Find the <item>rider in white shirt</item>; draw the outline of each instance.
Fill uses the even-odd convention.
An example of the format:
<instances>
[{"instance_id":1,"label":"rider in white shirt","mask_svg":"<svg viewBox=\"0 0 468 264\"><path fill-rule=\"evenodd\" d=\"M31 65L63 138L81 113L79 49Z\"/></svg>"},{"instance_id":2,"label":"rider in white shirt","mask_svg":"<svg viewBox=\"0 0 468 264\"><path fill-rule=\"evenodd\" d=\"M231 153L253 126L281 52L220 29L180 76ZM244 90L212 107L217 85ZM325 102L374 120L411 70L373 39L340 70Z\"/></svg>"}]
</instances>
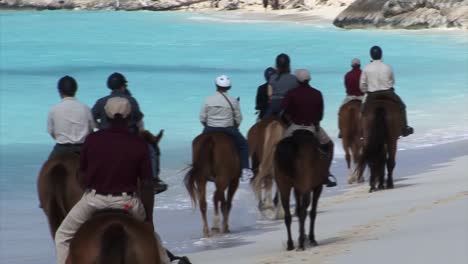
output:
<instances>
[{"instance_id":1,"label":"rider in white shirt","mask_svg":"<svg viewBox=\"0 0 468 264\"><path fill-rule=\"evenodd\" d=\"M51 109L48 116L48 120L47 124L48 132L56 142L56 144L50 155L50 157L68 152L74 152L79 153L82 145L87 135L92 132L95 127L95 123L90 110L86 105L78 101L75 97L77 89L77 83L73 77L65 76L58 81L58 90L62 101Z\"/></svg>"},{"instance_id":2,"label":"rider in white shirt","mask_svg":"<svg viewBox=\"0 0 468 264\"><path fill-rule=\"evenodd\" d=\"M200 120L204 127L203 133L212 132L221 132L225 133L233 138L240 154L242 173L242 180L247 180L253 177L253 174L250 168L249 163L248 144L244 136L240 132L238 128L242 120L242 116L238 100L228 95L227 92L231 87L231 81L227 75L221 75L214 80L218 91L214 95L207 97L200 113Z\"/></svg>"},{"instance_id":3,"label":"rider in white shirt","mask_svg":"<svg viewBox=\"0 0 468 264\"><path fill-rule=\"evenodd\" d=\"M402 100L395 92L394 86L395 82L393 70L390 66L382 62L382 57L383 53L381 47L375 46L370 49L370 54L372 58L372 62L364 68L361 75L360 82L360 88L363 93L366 93L366 98L363 102L362 107L362 112L364 112L369 101L373 100L374 98L384 96L390 100L396 102L400 107L401 113L404 123L404 127L401 135L405 137L413 133L413 128L407 125L406 107Z\"/></svg>"}]
</instances>

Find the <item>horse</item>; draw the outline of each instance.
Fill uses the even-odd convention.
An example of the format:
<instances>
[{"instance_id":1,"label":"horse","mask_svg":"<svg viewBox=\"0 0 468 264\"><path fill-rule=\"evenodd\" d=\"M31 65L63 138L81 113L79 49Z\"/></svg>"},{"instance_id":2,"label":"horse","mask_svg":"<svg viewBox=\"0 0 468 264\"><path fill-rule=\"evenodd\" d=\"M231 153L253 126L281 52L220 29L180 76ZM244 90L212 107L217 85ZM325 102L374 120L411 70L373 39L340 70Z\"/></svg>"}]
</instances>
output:
<instances>
[{"instance_id":1,"label":"horse","mask_svg":"<svg viewBox=\"0 0 468 264\"><path fill-rule=\"evenodd\" d=\"M363 133L364 141L363 152L358 163L357 172L360 176L362 174L366 165L370 167L370 188L369 192L377 191L376 184L378 180L378 189L384 189L385 187L390 189L394 187L393 178L393 173L396 163L397 141L400 135L404 125L398 105L394 102L381 98L377 98L367 104L366 109L362 116ZM384 185L385 177L385 164L387 168L387 179L386 186Z\"/></svg>"},{"instance_id":2,"label":"horse","mask_svg":"<svg viewBox=\"0 0 468 264\"><path fill-rule=\"evenodd\" d=\"M273 156L276 145L283 137L285 128L281 120L276 117L269 117L255 124L248 132L248 141L250 154L252 161L252 167L255 173L255 176L252 181L252 187L257 196L259 202L258 207L260 210L267 209L273 209L274 205L272 197L273 177ZM263 188L265 192L263 194Z\"/></svg>"},{"instance_id":3,"label":"horse","mask_svg":"<svg viewBox=\"0 0 468 264\"><path fill-rule=\"evenodd\" d=\"M364 180L361 174L357 174L355 169L359 159L362 149L362 135L361 116L360 112L361 106L361 100L353 100L340 107L339 112L338 125L341 132L342 138L342 144L345 154L347 164L347 168L349 169L348 183L351 184L355 182L363 182ZM351 157L353 162L351 164Z\"/></svg>"},{"instance_id":4,"label":"horse","mask_svg":"<svg viewBox=\"0 0 468 264\"><path fill-rule=\"evenodd\" d=\"M157 264L162 263L159 250L154 250L158 247L158 243L153 234L153 229L151 224L141 222L122 210L104 210L98 212L89 220L80 227L71 242L67 264L97 264L120 263Z\"/></svg>"},{"instance_id":5,"label":"horse","mask_svg":"<svg viewBox=\"0 0 468 264\"><path fill-rule=\"evenodd\" d=\"M239 184L239 178L241 171L239 154L232 138L229 136L219 132L211 132L199 135L192 141L192 164L187 173L184 180L185 185L195 208L199 205L203 221L203 232L205 237L210 237L210 232L208 226L206 212L207 208L206 195L206 185L208 181L214 182L216 189L213 195L214 211L213 232L219 232L219 205L221 202L221 209L223 216L223 233L229 233L229 215L232 205L232 201ZM227 201L224 195L227 188Z\"/></svg>"},{"instance_id":6,"label":"horse","mask_svg":"<svg viewBox=\"0 0 468 264\"><path fill-rule=\"evenodd\" d=\"M275 180L280 194L280 200L285 213L284 219L288 234L287 251L294 250L294 243L291 236L291 226L290 197L291 189L294 189L294 193L296 202L296 214L299 219L299 250L305 250L305 222L307 215L307 210L311 201L311 192L313 192L312 203L312 208L310 212L310 220L309 241L312 246L317 246L314 230L318 203L322 190L324 184L327 180L328 174L328 170L331 164L331 159L325 155L321 154L319 150L319 143L313 134L307 131L300 130L293 132L293 136L285 138L279 142L276 148L274 159Z\"/></svg>"},{"instance_id":7,"label":"horse","mask_svg":"<svg viewBox=\"0 0 468 264\"><path fill-rule=\"evenodd\" d=\"M80 156L75 153L65 153L51 158L45 162L39 173L37 183L38 194L40 205L44 212L48 220L50 232L53 239L58 228L68 213L72 208L80 199L84 193L84 189L81 182L81 175L79 175L79 170ZM145 207L149 209L146 213L149 216L152 227L152 220L154 200L153 191L149 192L148 188L143 188L142 183L138 183L138 193ZM139 134L144 138L158 150L159 150L158 144L163 135L162 129L157 136L153 136L150 132L146 131Z\"/></svg>"}]
</instances>

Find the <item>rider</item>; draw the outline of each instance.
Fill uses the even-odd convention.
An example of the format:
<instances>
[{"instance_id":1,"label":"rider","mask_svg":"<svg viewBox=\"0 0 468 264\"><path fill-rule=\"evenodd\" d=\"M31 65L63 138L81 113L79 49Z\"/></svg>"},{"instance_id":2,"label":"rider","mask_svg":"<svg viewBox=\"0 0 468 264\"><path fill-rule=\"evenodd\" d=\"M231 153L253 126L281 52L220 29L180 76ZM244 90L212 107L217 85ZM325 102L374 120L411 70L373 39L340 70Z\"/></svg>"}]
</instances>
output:
<instances>
[{"instance_id":1,"label":"rider","mask_svg":"<svg viewBox=\"0 0 468 264\"><path fill-rule=\"evenodd\" d=\"M401 134L404 137L413 134L413 128L407 125L406 107L400 97L395 93L394 84L395 83L393 70L389 65L382 63L383 50L378 46L373 46L370 51L372 62L364 68L360 80L360 88L363 93L366 93L366 97L362 105L361 111L365 112L367 103L373 100L374 98L384 96L399 105L404 124Z\"/></svg>"},{"instance_id":2,"label":"rider","mask_svg":"<svg viewBox=\"0 0 468 264\"><path fill-rule=\"evenodd\" d=\"M266 82L258 87L257 91L256 100L256 106L255 108L258 112L258 119L260 120L264 117L265 113L268 108L269 104L268 87L268 82L272 75L276 73L275 69L271 67L268 67L264 72L264 76Z\"/></svg>"},{"instance_id":3,"label":"rider","mask_svg":"<svg viewBox=\"0 0 468 264\"><path fill-rule=\"evenodd\" d=\"M322 95L320 91L310 86L309 83L311 79L309 71L302 69L297 69L295 73L299 86L287 93L281 104L281 109L283 110L283 114L291 121L291 123L285 133L284 137L288 137L293 135L294 131L299 130L307 130L314 134L319 142L322 152L327 153L332 153L333 143L327 134L320 125L320 122L323 118L324 104ZM331 174L330 175L327 184L328 187L336 186L336 182Z\"/></svg>"},{"instance_id":4,"label":"rider","mask_svg":"<svg viewBox=\"0 0 468 264\"><path fill-rule=\"evenodd\" d=\"M362 71L361 70L361 64L359 59L355 58L351 61L351 64L352 70L347 73L346 74L344 78L344 82L346 90L346 96L342 104L343 105L353 100L357 100L362 101L364 97L364 93L360 90L360 79ZM341 131L338 136L338 138L341 138Z\"/></svg>"},{"instance_id":5,"label":"rider","mask_svg":"<svg viewBox=\"0 0 468 264\"><path fill-rule=\"evenodd\" d=\"M231 81L229 77L225 75L222 75L216 78L215 83L217 91L214 95L207 97L200 113L200 120L204 127L203 133L214 132L222 132L231 136L234 140L240 154L242 172L241 179L245 181L253 177L253 173L250 168L249 163L248 145L246 140L239 130L239 126L242 120L242 116L238 100L226 94L231 87Z\"/></svg>"},{"instance_id":6,"label":"rider","mask_svg":"<svg viewBox=\"0 0 468 264\"><path fill-rule=\"evenodd\" d=\"M85 105L77 100L75 97L77 90L77 83L73 77L65 76L58 81L58 90L62 101L51 109L48 115L48 132L56 142L56 143L49 157L50 158L57 155L68 152L74 152L79 153L83 142L88 134L92 132L95 127L95 124L90 109Z\"/></svg>"},{"instance_id":7,"label":"rider","mask_svg":"<svg viewBox=\"0 0 468 264\"><path fill-rule=\"evenodd\" d=\"M107 118L108 127L89 135L84 143L80 159L80 172L83 176L83 182L86 192L70 211L57 230L55 237L57 253L57 264L64 264L68 255L69 243L80 226L90 218L96 211L108 208L125 210L138 219L148 221L152 219L150 215L145 215L148 210L139 198L135 196L138 179L142 180L144 188L151 188L152 173L150 156L146 142L129 130L128 123L132 111L130 101L123 97L112 97L107 100L104 107ZM163 263L169 263L164 250L159 242L161 255L164 256Z\"/></svg>"},{"instance_id":8,"label":"rider","mask_svg":"<svg viewBox=\"0 0 468 264\"><path fill-rule=\"evenodd\" d=\"M269 80L268 93L271 102L269 107L265 115L266 116L276 115L279 114L281 106L281 102L287 92L297 87L298 83L296 77L290 73L290 59L288 55L282 53L277 56L276 61L276 68L277 72L271 76Z\"/></svg>"},{"instance_id":9,"label":"rider","mask_svg":"<svg viewBox=\"0 0 468 264\"><path fill-rule=\"evenodd\" d=\"M128 125L130 130L134 133L138 133L139 131L144 130L143 119L143 114L140 110L139 105L136 100L127 90L127 79L120 73L115 72L108 77L107 84L108 88L112 90L111 94L98 100L92 109L92 113L96 122L97 122L99 129L103 129L109 127L108 118L106 115L104 107L106 103L110 98L121 97L128 99L131 106L131 112L129 115ZM151 157L153 173L153 184L155 193L160 193L165 191L168 186L159 177L157 165L157 152L150 144L149 147Z\"/></svg>"}]
</instances>

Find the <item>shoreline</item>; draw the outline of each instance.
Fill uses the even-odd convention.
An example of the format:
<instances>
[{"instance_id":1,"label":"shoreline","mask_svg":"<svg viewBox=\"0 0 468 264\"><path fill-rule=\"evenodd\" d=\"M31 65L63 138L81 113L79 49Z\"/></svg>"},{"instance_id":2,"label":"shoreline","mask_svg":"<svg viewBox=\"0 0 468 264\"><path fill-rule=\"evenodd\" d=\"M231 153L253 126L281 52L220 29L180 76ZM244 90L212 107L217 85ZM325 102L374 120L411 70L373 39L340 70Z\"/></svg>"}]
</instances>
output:
<instances>
[{"instance_id":1,"label":"shoreline","mask_svg":"<svg viewBox=\"0 0 468 264\"><path fill-rule=\"evenodd\" d=\"M455 142L424 148L406 150L398 152L395 174L396 189L369 194L367 184L349 186L340 179L341 190L325 190L319 202L319 211L316 228L319 247L301 252L286 252L285 247L286 233L283 221L269 221L260 219L255 207L254 197L248 186L242 186L236 195L231 216L231 229L234 233L207 239L202 238L201 218L198 210L191 209L191 204L179 179L175 177L165 178L172 186L166 194L156 197L155 224L168 249L179 255L186 255L195 263L216 263L220 256L227 257L226 264L233 263L302 263L300 259L329 259L331 252L338 250L347 255L355 244L369 248L368 243L386 242L381 236L387 235L385 231L387 215L391 219L392 229L405 223L400 221L400 215L415 207L418 213L429 213L433 211L424 209L433 202L444 203L445 199L459 203L459 198L455 197L459 192L451 193L452 189L468 187L465 177L467 161L459 163L458 159L467 159L468 151L468 140ZM54 251L45 217L38 207L35 189L35 174L44 161L40 155L47 156L39 149L32 149L28 154L28 145L24 145L21 149L0 148L2 157L2 182L0 196L0 212L11 212L7 215L1 213L0 222L3 231L0 242L9 251L2 251L0 258L3 262L13 264L24 264L33 262L39 264L51 263L54 259ZM345 178L346 170L343 159L336 159L333 172L340 178ZM22 243L25 248L33 249L25 256L23 250L17 250L5 245ZM437 186L445 186L445 194L432 200L426 197L440 196L441 192ZM371 211L375 213L376 220L366 218L366 214ZM297 226L293 224L293 236L297 240ZM23 179L19 182L8 184L9 179ZM26 231L35 229L34 236L26 235ZM212 211L210 203L209 218L211 223ZM425 186L425 190L419 190L417 186ZM359 232L358 238L353 236L354 232ZM408 199L403 202L396 202L402 199ZM400 234L397 230L391 234ZM411 218L417 214L410 213ZM412 220L406 217L402 220ZM415 204L420 200L421 204Z\"/></svg>"}]
</instances>

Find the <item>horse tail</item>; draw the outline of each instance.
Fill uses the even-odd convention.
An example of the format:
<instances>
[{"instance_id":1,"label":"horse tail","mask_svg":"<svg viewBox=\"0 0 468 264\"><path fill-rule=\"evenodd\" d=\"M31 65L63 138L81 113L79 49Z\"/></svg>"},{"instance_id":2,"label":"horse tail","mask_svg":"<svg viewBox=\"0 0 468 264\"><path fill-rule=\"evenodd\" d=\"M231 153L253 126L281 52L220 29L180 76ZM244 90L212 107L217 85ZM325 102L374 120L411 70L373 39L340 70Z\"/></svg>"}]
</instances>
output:
<instances>
[{"instance_id":1,"label":"horse tail","mask_svg":"<svg viewBox=\"0 0 468 264\"><path fill-rule=\"evenodd\" d=\"M265 128L265 135L263 147L263 156L258 168L258 173L251 183L256 193L261 192L263 180L267 176L271 173L273 165L274 155L274 149L276 148L276 144L280 141L283 136L284 130L282 124L277 121L274 121Z\"/></svg>"},{"instance_id":2,"label":"horse tail","mask_svg":"<svg viewBox=\"0 0 468 264\"><path fill-rule=\"evenodd\" d=\"M274 156L276 167L280 169L281 171L285 172L293 177L296 175L296 169L295 162L297 150L296 144L294 142L292 136L284 139L278 143L275 152L275 156Z\"/></svg>"},{"instance_id":3,"label":"horse tail","mask_svg":"<svg viewBox=\"0 0 468 264\"><path fill-rule=\"evenodd\" d=\"M122 224L118 223L113 223L107 227L102 235L100 245L101 245L99 258L96 264L110 264L108 263L117 264L121 264L128 263L125 261L126 257L126 250L128 242L128 236Z\"/></svg>"},{"instance_id":4,"label":"horse tail","mask_svg":"<svg viewBox=\"0 0 468 264\"><path fill-rule=\"evenodd\" d=\"M360 158L356 169L359 174L357 175L362 175L363 172L367 163L375 161L385 153L385 146L387 135L386 117L386 113L384 108L377 108L375 111L375 115L374 122L370 129L369 137L366 145L363 149L363 152Z\"/></svg>"},{"instance_id":5,"label":"horse tail","mask_svg":"<svg viewBox=\"0 0 468 264\"><path fill-rule=\"evenodd\" d=\"M203 169L206 165L206 160L210 161L208 165L213 164L214 156L213 150L214 148L214 142L212 137L208 137L198 144L202 145L201 146L197 155L197 156L189 170L185 176L184 181L185 186L189 194L195 209L198 205L198 200L200 192L196 182L196 177L202 177Z\"/></svg>"},{"instance_id":6,"label":"horse tail","mask_svg":"<svg viewBox=\"0 0 468 264\"><path fill-rule=\"evenodd\" d=\"M65 188L66 183L67 171L66 167L63 164L59 163L52 168L48 174L49 182L48 187L49 185L49 200L47 201L48 205L49 213L48 215L49 219L49 223L52 229L53 236L55 235L55 231L59 226L68 213L66 209L65 203L66 199Z\"/></svg>"}]
</instances>

